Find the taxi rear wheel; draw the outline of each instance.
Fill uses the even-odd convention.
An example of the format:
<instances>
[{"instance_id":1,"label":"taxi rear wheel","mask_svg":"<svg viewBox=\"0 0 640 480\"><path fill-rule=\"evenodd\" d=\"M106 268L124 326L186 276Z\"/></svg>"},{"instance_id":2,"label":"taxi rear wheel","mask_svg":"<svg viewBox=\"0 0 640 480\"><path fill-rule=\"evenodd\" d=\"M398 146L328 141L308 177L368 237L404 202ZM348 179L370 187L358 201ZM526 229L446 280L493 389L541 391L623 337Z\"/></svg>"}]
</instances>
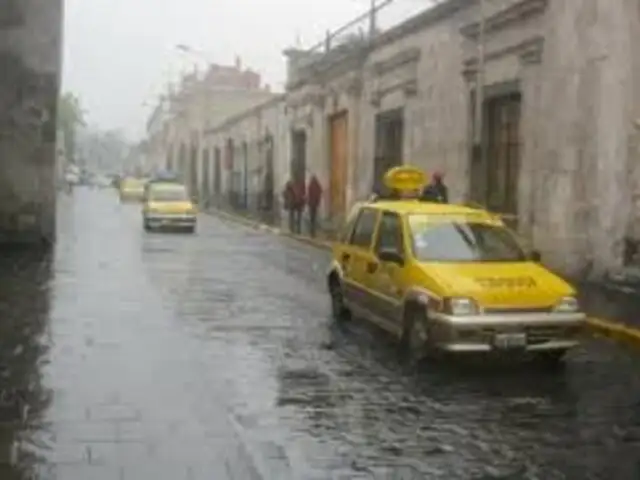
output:
<instances>
[{"instance_id":1,"label":"taxi rear wheel","mask_svg":"<svg viewBox=\"0 0 640 480\"><path fill-rule=\"evenodd\" d=\"M332 316L335 321L339 323L342 323L350 319L350 312L346 307L344 301L344 296L341 283L335 276L332 276L329 281L329 290L331 301L331 306Z\"/></svg>"}]
</instances>

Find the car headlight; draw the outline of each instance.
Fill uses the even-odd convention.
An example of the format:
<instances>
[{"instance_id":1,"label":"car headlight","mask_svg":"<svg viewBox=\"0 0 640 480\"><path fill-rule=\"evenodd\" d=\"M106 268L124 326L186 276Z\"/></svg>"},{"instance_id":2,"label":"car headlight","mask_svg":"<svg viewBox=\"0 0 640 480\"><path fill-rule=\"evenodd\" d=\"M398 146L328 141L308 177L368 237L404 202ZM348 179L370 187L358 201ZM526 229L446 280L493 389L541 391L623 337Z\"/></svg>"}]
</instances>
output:
<instances>
[{"instance_id":1,"label":"car headlight","mask_svg":"<svg viewBox=\"0 0 640 480\"><path fill-rule=\"evenodd\" d=\"M554 312L569 313L574 313L579 311L579 302L575 297L571 296L567 296L560 299L554 308Z\"/></svg>"},{"instance_id":2,"label":"car headlight","mask_svg":"<svg viewBox=\"0 0 640 480\"><path fill-rule=\"evenodd\" d=\"M452 297L445 299L444 303L445 311L450 314L456 316L469 316L478 314L478 306L474 299L466 297Z\"/></svg>"}]
</instances>

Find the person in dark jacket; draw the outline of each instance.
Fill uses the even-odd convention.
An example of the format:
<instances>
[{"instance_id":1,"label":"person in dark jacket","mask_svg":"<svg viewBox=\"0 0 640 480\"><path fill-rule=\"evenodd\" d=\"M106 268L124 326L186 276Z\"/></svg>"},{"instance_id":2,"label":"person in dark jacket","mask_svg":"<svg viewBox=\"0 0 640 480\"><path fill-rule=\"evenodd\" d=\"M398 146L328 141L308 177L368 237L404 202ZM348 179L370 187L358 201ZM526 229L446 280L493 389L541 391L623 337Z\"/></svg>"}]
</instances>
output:
<instances>
[{"instance_id":1,"label":"person in dark jacket","mask_svg":"<svg viewBox=\"0 0 640 480\"><path fill-rule=\"evenodd\" d=\"M294 191L293 182L290 178L286 183L282 193L283 199L284 208L288 213L289 229L292 233L294 231L295 223L294 198Z\"/></svg>"},{"instance_id":2,"label":"person in dark jacket","mask_svg":"<svg viewBox=\"0 0 640 480\"><path fill-rule=\"evenodd\" d=\"M315 237L317 224L317 213L321 200L323 191L320 182L314 173L310 178L307 190L307 195L308 199L307 203L309 211L310 231L311 237Z\"/></svg>"},{"instance_id":3,"label":"person in dark jacket","mask_svg":"<svg viewBox=\"0 0 640 480\"><path fill-rule=\"evenodd\" d=\"M448 203L448 189L443 180L444 176L442 172L437 171L432 176L432 180L424 189L421 196L421 200L429 202L442 203Z\"/></svg>"}]
</instances>

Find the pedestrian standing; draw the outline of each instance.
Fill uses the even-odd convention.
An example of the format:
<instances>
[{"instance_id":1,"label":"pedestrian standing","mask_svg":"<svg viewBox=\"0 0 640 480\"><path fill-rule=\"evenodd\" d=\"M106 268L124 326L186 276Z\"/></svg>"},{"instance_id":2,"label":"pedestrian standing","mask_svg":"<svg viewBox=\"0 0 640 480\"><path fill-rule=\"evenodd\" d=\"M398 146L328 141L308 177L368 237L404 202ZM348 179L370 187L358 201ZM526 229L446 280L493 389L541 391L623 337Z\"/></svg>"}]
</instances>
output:
<instances>
[{"instance_id":1,"label":"pedestrian standing","mask_svg":"<svg viewBox=\"0 0 640 480\"><path fill-rule=\"evenodd\" d=\"M432 176L432 180L425 188L422 193L421 198L423 201L439 203L448 203L448 189L444 182L444 174L437 170Z\"/></svg>"},{"instance_id":2,"label":"pedestrian standing","mask_svg":"<svg viewBox=\"0 0 640 480\"><path fill-rule=\"evenodd\" d=\"M306 204L306 187L304 179L299 179L293 182L293 231L295 233L300 234L301 232L302 215Z\"/></svg>"},{"instance_id":3,"label":"pedestrian standing","mask_svg":"<svg viewBox=\"0 0 640 480\"><path fill-rule=\"evenodd\" d=\"M310 227L310 233L311 237L316 237L317 221L317 213L321 200L323 191L320 183L315 174L313 174L310 179L307 190Z\"/></svg>"},{"instance_id":4,"label":"pedestrian standing","mask_svg":"<svg viewBox=\"0 0 640 480\"><path fill-rule=\"evenodd\" d=\"M294 231L295 223L295 212L294 205L295 201L294 196L295 198L294 186L293 182L290 178L286 183L282 193L283 197L284 208L288 213L289 229L292 233Z\"/></svg>"}]
</instances>

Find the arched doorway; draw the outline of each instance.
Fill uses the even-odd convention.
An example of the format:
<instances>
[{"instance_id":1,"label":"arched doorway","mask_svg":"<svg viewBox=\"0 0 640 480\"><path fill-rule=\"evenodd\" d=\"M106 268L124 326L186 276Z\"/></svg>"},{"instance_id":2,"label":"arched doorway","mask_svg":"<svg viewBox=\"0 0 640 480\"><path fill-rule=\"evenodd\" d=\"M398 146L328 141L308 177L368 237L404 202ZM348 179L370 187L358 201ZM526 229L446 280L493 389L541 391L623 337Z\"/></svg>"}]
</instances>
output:
<instances>
[{"instance_id":1,"label":"arched doorway","mask_svg":"<svg viewBox=\"0 0 640 480\"><path fill-rule=\"evenodd\" d=\"M197 162L198 158L198 148L197 144L192 144L190 151L190 160L188 177L189 179L189 186L191 194L194 198L198 199L200 196L198 181L198 167Z\"/></svg>"},{"instance_id":2,"label":"arched doorway","mask_svg":"<svg viewBox=\"0 0 640 480\"><path fill-rule=\"evenodd\" d=\"M210 177L211 173L210 164L210 154L209 149L205 147L202 150L202 179L201 183L202 191L202 202L206 205L210 200Z\"/></svg>"},{"instance_id":3,"label":"arched doorway","mask_svg":"<svg viewBox=\"0 0 640 480\"><path fill-rule=\"evenodd\" d=\"M218 201L221 193L222 181L221 174L222 176L221 167L221 151L220 147L215 147L214 154L214 176L213 180L214 184L214 194L216 198L216 201Z\"/></svg>"},{"instance_id":4,"label":"arched doorway","mask_svg":"<svg viewBox=\"0 0 640 480\"><path fill-rule=\"evenodd\" d=\"M265 168L262 187L263 209L265 213L266 220L270 223L275 223L275 184L274 159L274 150L273 137L268 130L263 142L264 148L264 154Z\"/></svg>"},{"instance_id":5,"label":"arched doorway","mask_svg":"<svg viewBox=\"0 0 640 480\"><path fill-rule=\"evenodd\" d=\"M167 152L165 162L165 169L170 172L174 170L175 166L174 163L174 158L175 154L174 149L174 145L170 144L168 149Z\"/></svg>"},{"instance_id":6,"label":"arched doorway","mask_svg":"<svg viewBox=\"0 0 640 480\"><path fill-rule=\"evenodd\" d=\"M236 188L234 174L235 160L234 156L235 152L235 147L233 139L229 138L226 145L225 160L225 169L227 172L227 191L228 201L230 205L235 206L235 192Z\"/></svg>"},{"instance_id":7,"label":"arched doorway","mask_svg":"<svg viewBox=\"0 0 640 480\"><path fill-rule=\"evenodd\" d=\"M242 207L246 210L249 206L249 191L248 193L249 185L249 179L248 156L248 145L245 140L242 144L243 171L242 176Z\"/></svg>"},{"instance_id":8,"label":"arched doorway","mask_svg":"<svg viewBox=\"0 0 640 480\"><path fill-rule=\"evenodd\" d=\"M182 178L184 178L187 161L187 148L185 144L181 143L179 148L178 159L178 165L176 166L177 174Z\"/></svg>"}]
</instances>

